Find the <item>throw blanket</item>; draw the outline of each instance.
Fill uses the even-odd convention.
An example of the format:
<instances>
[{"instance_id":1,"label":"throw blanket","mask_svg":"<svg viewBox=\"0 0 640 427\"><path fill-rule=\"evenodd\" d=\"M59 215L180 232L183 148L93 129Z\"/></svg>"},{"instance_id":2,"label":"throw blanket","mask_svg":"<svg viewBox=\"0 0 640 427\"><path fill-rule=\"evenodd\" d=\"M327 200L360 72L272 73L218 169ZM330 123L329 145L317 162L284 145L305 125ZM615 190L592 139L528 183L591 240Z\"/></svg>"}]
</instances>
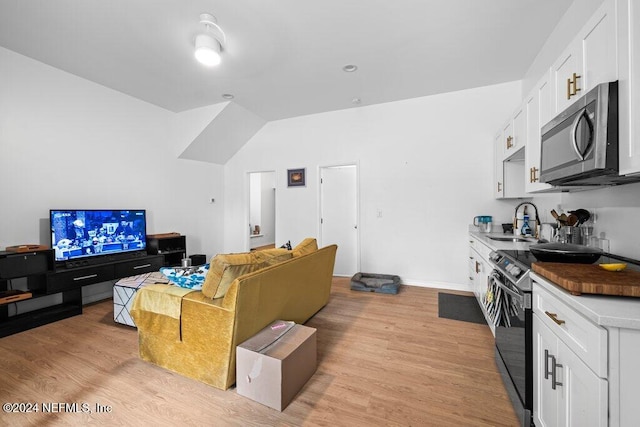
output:
<instances>
[{"instance_id":1,"label":"throw blanket","mask_svg":"<svg viewBox=\"0 0 640 427\"><path fill-rule=\"evenodd\" d=\"M193 290L201 290L207 274L209 270L209 263L201 266L184 268L180 267L172 268L161 268L160 272L172 283L183 288L187 288Z\"/></svg>"},{"instance_id":2,"label":"throw blanket","mask_svg":"<svg viewBox=\"0 0 640 427\"><path fill-rule=\"evenodd\" d=\"M171 340L177 341L181 341L181 318L182 298L187 294L193 292L193 290L165 284L153 284L145 287L140 291L138 291L134 299L131 312L134 317L137 327L152 330L157 334ZM167 322L163 322L161 318L167 318L172 319Z\"/></svg>"}]
</instances>

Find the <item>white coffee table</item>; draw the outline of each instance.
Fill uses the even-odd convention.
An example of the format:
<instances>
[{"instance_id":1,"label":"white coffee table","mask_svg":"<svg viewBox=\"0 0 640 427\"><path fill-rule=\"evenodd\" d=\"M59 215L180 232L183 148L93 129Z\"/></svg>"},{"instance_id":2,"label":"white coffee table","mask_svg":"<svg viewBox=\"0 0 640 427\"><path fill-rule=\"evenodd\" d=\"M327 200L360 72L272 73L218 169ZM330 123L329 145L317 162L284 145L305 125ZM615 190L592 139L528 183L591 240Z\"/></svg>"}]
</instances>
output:
<instances>
[{"instance_id":1,"label":"white coffee table","mask_svg":"<svg viewBox=\"0 0 640 427\"><path fill-rule=\"evenodd\" d=\"M161 272L150 272L121 279L116 282L113 289L114 315L114 321L121 324L136 327L135 323L132 318L130 312L133 300L137 291L146 285L158 283L169 283L169 281Z\"/></svg>"}]
</instances>

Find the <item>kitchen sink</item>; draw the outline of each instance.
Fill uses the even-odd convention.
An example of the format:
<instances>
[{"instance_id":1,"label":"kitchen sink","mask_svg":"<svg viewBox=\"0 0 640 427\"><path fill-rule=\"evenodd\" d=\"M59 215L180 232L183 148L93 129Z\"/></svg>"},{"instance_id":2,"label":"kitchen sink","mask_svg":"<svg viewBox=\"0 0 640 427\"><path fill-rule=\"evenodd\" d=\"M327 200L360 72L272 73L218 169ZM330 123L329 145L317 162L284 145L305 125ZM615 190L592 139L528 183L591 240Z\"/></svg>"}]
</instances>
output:
<instances>
[{"instance_id":1,"label":"kitchen sink","mask_svg":"<svg viewBox=\"0 0 640 427\"><path fill-rule=\"evenodd\" d=\"M516 242L532 242L531 240L523 238L515 237L487 237L492 240L498 241L509 242L507 241Z\"/></svg>"}]
</instances>

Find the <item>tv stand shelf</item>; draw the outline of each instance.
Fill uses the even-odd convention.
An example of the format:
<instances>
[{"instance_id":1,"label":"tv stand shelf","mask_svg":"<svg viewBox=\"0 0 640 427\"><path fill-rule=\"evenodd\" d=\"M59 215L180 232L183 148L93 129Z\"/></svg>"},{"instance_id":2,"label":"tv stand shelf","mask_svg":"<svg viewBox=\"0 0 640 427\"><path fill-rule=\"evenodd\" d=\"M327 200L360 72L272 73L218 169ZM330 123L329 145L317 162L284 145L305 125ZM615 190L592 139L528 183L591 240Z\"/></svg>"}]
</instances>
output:
<instances>
[{"instance_id":1,"label":"tv stand shelf","mask_svg":"<svg viewBox=\"0 0 640 427\"><path fill-rule=\"evenodd\" d=\"M182 258L186 257L187 252L186 245L186 237L175 233L171 233L163 235L147 235L147 249L150 254L162 254L165 259L165 266L180 266Z\"/></svg>"},{"instance_id":2,"label":"tv stand shelf","mask_svg":"<svg viewBox=\"0 0 640 427\"><path fill-rule=\"evenodd\" d=\"M27 253L0 252L0 291L14 290L14 280L23 282L26 280L26 291L32 293L32 298L0 304L0 338L9 335L69 317L82 314L82 286L118 279L158 270L164 263L164 255L139 255L126 259L110 260L103 263L74 268L55 268L53 249ZM47 297L55 294L61 294L63 301L47 307L25 312L21 308L28 307L28 300ZM15 305L15 309L10 314L9 307Z\"/></svg>"}]
</instances>

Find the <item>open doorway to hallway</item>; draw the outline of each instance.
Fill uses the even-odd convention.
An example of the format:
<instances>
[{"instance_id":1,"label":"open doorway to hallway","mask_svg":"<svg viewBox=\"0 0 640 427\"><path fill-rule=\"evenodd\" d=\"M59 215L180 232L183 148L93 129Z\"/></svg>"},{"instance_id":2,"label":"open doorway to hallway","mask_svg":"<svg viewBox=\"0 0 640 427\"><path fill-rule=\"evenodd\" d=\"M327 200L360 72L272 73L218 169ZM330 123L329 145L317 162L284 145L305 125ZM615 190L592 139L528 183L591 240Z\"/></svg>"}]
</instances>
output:
<instances>
[{"instance_id":1,"label":"open doorway to hallway","mask_svg":"<svg viewBox=\"0 0 640 427\"><path fill-rule=\"evenodd\" d=\"M249 246L250 250L269 248L275 246L275 224L276 202L275 171L268 171L264 172L249 172L249 211L248 232Z\"/></svg>"}]
</instances>

